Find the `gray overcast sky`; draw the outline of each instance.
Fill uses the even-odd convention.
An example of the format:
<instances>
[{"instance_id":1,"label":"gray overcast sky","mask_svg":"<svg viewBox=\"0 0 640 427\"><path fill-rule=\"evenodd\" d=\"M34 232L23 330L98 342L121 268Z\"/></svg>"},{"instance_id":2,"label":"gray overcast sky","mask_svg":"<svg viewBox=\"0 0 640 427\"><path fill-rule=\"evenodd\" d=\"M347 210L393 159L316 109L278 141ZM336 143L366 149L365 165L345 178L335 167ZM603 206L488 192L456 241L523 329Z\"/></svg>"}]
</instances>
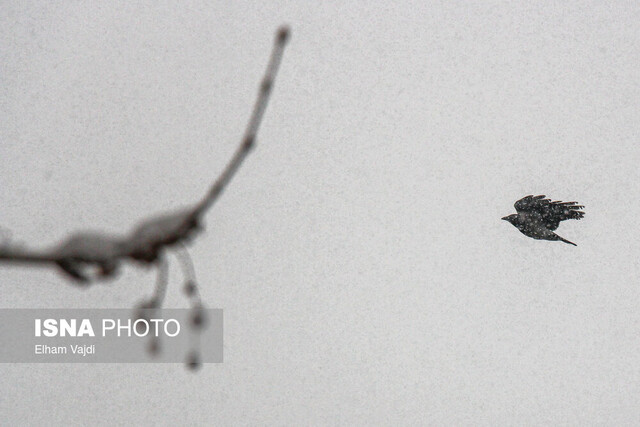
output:
<instances>
[{"instance_id":1,"label":"gray overcast sky","mask_svg":"<svg viewBox=\"0 0 640 427\"><path fill-rule=\"evenodd\" d=\"M640 317L639 256L640 6L631 2L440 2L151 2L3 2L0 17L0 223L30 247L50 246L75 229L95 228L121 234L145 216L199 199L239 143L278 24L288 23L293 31L256 149L207 218L207 231L191 247L206 303L225 312L225 362L191 374L178 365L0 365L0 415L11 424L319 424L585 424L632 425L640 418ZM128 268L116 281L79 291L54 271L1 266L0 307L130 308L153 289L154 273ZM513 212L513 201L530 193L586 204L585 220L563 222L558 233L579 246L528 239L500 217ZM173 268L168 305L183 307L178 268Z\"/></svg>"}]
</instances>

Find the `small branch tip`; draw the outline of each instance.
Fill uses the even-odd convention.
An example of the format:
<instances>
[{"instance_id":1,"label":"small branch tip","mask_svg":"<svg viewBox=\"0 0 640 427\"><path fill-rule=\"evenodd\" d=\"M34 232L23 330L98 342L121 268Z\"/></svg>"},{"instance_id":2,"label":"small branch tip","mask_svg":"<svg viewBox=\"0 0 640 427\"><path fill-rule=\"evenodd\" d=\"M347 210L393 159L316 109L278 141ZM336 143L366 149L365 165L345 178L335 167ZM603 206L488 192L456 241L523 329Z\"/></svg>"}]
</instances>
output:
<instances>
[{"instance_id":1,"label":"small branch tip","mask_svg":"<svg viewBox=\"0 0 640 427\"><path fill-rule=\"evenodd\" d=\"M290 29L287 25L283 25L278 29L277 36L277 43L282 44L286 43L290 35Z\"/></svg>"},{"instance_id":2,"label":"small branch tip","mask_svg":"<svg viewBox=\"0 0 640 427\"><path fill-rule=\"evenodd\" d=\"M201 368L202 364L199 357L197 353L193 352L188 356L186 363L187 368L193 371L196 371Z\"/></svg>"}]
</instances>

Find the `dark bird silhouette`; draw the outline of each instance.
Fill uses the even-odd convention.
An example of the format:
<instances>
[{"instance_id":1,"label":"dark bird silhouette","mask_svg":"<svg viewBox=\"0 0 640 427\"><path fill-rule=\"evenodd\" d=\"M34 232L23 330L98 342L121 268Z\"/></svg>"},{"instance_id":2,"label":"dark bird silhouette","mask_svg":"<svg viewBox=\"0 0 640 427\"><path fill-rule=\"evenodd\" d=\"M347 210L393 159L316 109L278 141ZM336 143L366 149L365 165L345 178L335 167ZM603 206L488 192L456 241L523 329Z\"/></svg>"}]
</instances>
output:
<instances>
[{"instance_id":1,"label":"dark bird silhouette","mask_svg":"<svg viewBox=\"0 0 640 427\"><path fill-rule=\"evenodd\" d=\"M514 205L517 213L503 217L502 220L506 220L515 226L521 232L527 236L536 239L556 241L557 240L576 246L576 244L565 239L552 232L558 228L560 221L571 219L582 219L585 213L580 210L585 208L576 202L570 202L552 201L543 195L535 196L529 195L517 201Z\"/></svg>"}]
</instances>

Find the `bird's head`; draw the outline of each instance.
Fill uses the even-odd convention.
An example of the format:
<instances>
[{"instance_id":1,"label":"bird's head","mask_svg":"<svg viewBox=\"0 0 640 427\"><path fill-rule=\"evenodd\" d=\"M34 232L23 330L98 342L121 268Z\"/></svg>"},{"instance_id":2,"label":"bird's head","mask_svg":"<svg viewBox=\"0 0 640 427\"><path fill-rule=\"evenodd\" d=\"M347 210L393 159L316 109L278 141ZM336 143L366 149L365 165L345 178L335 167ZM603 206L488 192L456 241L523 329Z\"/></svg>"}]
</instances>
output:
<instances>
[{"instance_id":1,"label":"bird's head","mask_svg":"<svg viewBox=\"0 0 640 427\"><path fill-rule=\"evenodd\" d=\"M500 219L505 220L513 224L515 224L517 221L518 215L516 214L513 214L506 216Z\"/></svg>"}]
</instances>

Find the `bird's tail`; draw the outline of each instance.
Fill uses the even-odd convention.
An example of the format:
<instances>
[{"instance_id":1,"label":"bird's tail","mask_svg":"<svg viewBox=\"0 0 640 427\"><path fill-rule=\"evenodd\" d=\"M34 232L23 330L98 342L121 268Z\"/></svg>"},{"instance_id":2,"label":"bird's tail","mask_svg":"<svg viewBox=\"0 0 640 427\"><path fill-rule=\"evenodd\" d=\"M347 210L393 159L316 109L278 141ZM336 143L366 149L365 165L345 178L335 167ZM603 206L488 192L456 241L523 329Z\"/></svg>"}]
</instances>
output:
<instances>
[{"instance_id":1,"label":"bird's tail","mask_svg":"<svg viewBox=\"0 0 640 427\"><path fill-rule=\"evenodd\" d=\"M578 246L576 244L563 238L559 236L557 236L559 240L568 244L570 244L574 246Z\"/></svg>"}]
</instances>

